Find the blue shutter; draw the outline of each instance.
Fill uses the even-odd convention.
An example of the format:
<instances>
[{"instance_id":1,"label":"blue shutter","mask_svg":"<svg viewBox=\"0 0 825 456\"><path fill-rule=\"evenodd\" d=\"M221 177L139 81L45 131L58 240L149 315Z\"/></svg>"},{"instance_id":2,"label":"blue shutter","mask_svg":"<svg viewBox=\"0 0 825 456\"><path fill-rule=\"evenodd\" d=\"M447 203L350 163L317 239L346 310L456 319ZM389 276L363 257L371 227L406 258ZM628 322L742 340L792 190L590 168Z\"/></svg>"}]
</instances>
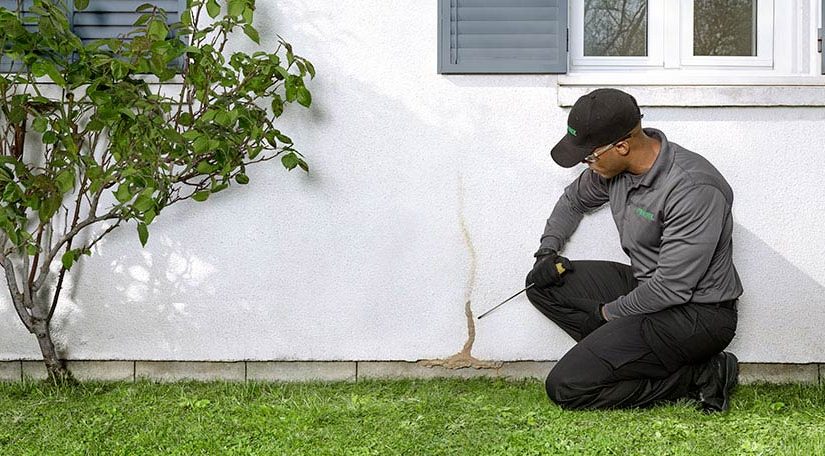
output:
<instances>
[{"instance_id":1,"label":"blue shutter","mask_svg":"<svg viewBox=\"0 0 825 456\"><path fill-rule=\"evenodd\" d=\"M134 23L143 13L135 12L138 7L146 3L154 4L166 11L168 24L179 22L181 14L186 9L186 0L90 0L87 8L81 11L71 10L69 16L74 32L82 41L87 42L98 39L122 37L134 28ZM0 71L5 72L19 70L19 64L11 62L4 58L0 62ZM17 0L0 0L0 6L14 11L17 7ZM33 3L33 0L24 0L23 9L24 16ZM73 5L73 0L67 0L69 5ZM177 62L176 66L180 66L182 62Z\"/></svg>"},{"instance_id":2,"label":"blue shutter","mask_svg":"<svg viewBox=\"0 0 825 456\"><path fill-rule=\"evenodd\" d=\"M81 11L75 11L72 19L75 34L85 42L97 39L111 38L123 36L134 28L133 24L143 13L135 12L139 6L147 3L155 5L166 11L168 23L180 22L180 14L184 11L186 4L185 0L90 0L88 7Z\"/></svg>"},{"instance_id":3,"label":"blue shutter","mask_svg":"<svg viewBox=\"0 0 825 456\"><path fill-rule=\"evenodd\" d=\"M5 57L0 57L0 72L6 72L19 71L22 66L22 62L14 61ZM13 11L17 11L18 7L18 0L0 0L0 7ZM29 12L35 0L24 0L22 4L21 12L23 17L35 16ZM33 24L24 26L31 32L36 31L37 26ZM68 8L72 8L70 4Z\"/></svg>"},{"instance_id":4,"label":"blue shutter","mask_svg":"<svg viewBox=\"0 0 825 456\"><path fill-rule=\"evenodd\" d=\"M454 73L565 73L567 69L567 0L439 0L438 72L443 74Z\"/></svg>"},{"instance_id":5,"label":"blue shutter","mask_svg":"<svg viewBox=\"0 0 825 456\"><path fill-rule=\"evenodd\" d=\"M146 11L140 12L136 11L139 6L149 3L165 11L168 25L180 21L182 12L186 10L186 0L90 0L87 8L81 11L75 11L72 20L74 32L84 43L98 39L115 38L119 37L129 39L126 34L134 29L134 24ZM179 57L173 62L172 67L180 69L183 65L183 59Z\"/></svg>"}]
</instances>

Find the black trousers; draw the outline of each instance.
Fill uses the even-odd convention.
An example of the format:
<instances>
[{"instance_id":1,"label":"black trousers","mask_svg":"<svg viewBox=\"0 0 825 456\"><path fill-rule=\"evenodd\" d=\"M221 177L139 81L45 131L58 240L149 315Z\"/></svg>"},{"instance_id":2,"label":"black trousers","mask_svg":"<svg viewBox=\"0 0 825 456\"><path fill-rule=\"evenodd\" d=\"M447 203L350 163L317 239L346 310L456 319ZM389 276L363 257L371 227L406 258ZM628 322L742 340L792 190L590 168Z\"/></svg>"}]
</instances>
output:
<instances>
[{"instance_id":1,"label":"black trousers","mask_svg":"<svg viewBox=\"0 0 825 456\"><path fill-rule=\"evenodd\" d=\"M600 303L606 303L630 292L637 284L628 265L603 261L574 261L574 271L567 272L564 285L544 288L534 287L527 291L528 298L534 306L576 340L577 344L559 360L546 379L546 390L550 399L564 408L581 409L646 407L662 401L670 401L689 396L695 388L695 380L704 362L727 347L734 335L737 322L735 302L712 304L687 303L649 314L640 314L611 320L589 334L583 334L581 327L588 314Z\"/></svg>"}]
</instances>

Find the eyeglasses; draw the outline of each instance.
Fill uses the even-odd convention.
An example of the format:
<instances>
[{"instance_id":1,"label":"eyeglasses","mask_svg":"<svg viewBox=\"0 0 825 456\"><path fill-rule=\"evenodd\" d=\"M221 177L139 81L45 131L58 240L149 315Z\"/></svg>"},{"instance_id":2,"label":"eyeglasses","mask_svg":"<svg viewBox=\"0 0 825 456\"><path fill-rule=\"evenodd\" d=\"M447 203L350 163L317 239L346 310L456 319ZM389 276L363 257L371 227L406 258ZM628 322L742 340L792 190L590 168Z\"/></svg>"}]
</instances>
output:
<instances>
[{"instance_id":1,"label":"eyeglasses","mask_svg":"<svg viewBox=\"0 0 825 456\"><path fill-rule=\"evenodd\" d=\"M596 162L602 154L603 154L614 147L619 143L631 137L631 134L627 134L621 138L606 146L605 146L600 150L596 150L582 159L582 163L588 164L592 164Z\"/></svg>"}]
</instances>

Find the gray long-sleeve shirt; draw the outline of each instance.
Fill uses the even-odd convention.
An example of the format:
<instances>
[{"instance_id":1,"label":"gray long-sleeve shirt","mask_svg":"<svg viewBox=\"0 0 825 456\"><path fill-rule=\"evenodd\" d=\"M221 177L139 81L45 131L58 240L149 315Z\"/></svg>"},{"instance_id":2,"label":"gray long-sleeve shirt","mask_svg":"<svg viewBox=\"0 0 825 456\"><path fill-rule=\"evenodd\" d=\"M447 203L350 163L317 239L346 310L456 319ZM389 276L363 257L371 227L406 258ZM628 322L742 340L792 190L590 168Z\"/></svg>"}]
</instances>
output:
<instances>
[{"instance_id":1,"label":"gray long-sleeve shirt","mask_svg":"<svg viewBox=\"0 0 825 456\"><path fill-rule=\"evenodd\" d=\"M703 157L667 140L661 130L645 129L645 133L661 141L660 153L651 169L643 175L620 174L608 180L588 169L566 188L547 221L540 246L559 251L577 228L583 216L609 202L613 217L619 232L622 249L629 256L633 273L639 284L633 291L605 305L604 312L608 319L640 313L650 313L687 302L712 303L738 298L744 291L732 260L732 214L733 192L723 176Z\"/></svg>"}]
</instances>

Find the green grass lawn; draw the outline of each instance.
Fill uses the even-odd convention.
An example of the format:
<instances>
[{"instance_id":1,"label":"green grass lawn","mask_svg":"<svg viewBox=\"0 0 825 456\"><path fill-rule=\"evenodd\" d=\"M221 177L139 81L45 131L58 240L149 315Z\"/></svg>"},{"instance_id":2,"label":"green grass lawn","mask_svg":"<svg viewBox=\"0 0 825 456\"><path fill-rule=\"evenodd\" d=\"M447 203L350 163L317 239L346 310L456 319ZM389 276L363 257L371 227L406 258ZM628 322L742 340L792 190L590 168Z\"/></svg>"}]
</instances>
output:
<instances>
[{"instance_id":1,"label":"green grass lawn","mask_svg":"<svg viewBox=\"0 0 825 456\"><path fill-rule=\"evenodd\" d=\"M565 412L547 400L541 382L512 382L479 379L475 380L371 381L352 383L272 384L196 383L174 384L133 383L96 383L57 387L35 383L0 384L0 455L25 454L188 454L381 454L457 454L480 455L496 454L691 455L764 454L825 455L825 388L810 386L745 386L738 389L729 414L703 415L687 402L648 410L585 412Z\"/></svg>"}]
</instances>

